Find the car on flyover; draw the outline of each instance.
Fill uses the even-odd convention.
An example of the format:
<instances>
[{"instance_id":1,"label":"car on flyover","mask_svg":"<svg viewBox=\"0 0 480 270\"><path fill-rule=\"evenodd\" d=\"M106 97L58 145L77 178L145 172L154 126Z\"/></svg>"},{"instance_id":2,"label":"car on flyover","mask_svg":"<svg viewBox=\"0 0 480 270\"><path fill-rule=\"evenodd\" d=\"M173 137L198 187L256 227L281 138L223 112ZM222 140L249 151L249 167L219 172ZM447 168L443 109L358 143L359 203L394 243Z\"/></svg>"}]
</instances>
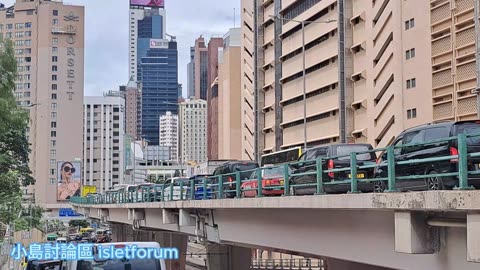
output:
<instances>
[{"instance_id":1,"label":"car on flyover","mask_svg":"<svg viewBox=\"0 0 480 270\"><path fill-rule=\"evenodd\" d=\"M322 167L323 171L336 169L335 170L347 169L351 166L350 153L358 153L356 156L357 162L357 166L364 166L369 165L373 167L366 169L360 169L357 171L358 187L358 191L369 192L373 192L374 181L369 182L360 180L365 179L373 179L377 157L371 144L334 144L332 145L320 146L306 150L298 160L298 162L290 165L293 170L290 179L290 184L292 187L292 195L312 195L316 193L316 188L317 178L315 172L317 171L316 162L317 158L322 158ZM351 180L351 175L349 171L340 171L338 172L324 172L322 176L324 183L328 183L333 181ZM350 191L352 185L347 181L343 181L345 182L333 185L324 185L324 191L327 193L344 193Z\"/></svg>"},{"instance_id":2,"label":"car on flyover","mask_svg":"<svg viewBox=\"0 0 480 270\"><path fill-rule=\"evenodd\" d=\"M226 198L232 198L236 197L236 174L238 171L241 180L249 180L251 173L259 167L258 163L251 161L229 161L216 168L210 181L210 184L212 184L212 197L217 198L219 194L219 177L221 176L223 184L223 193Z\"/></svg>"},{"instance_id":3,"label":"car on flyover","mask_svg":"<svg viewBox=\"0 0 480 270\"><path fill-rule=\"evenodd\" d=\"M408 129L399 134L392 144L395 147L394 154L395 161L417 160L435 157L439 157L457 156L459 153L457 140L451 140L429 144L424 144L427 142L451 138L463 133L468 134L480 134L480 121L447 121L449 122L434 123L422 125ZM395 176L403 176L422 175L426 176L425 178L406 180L402 179L397 179L395 184L398 191L435 190L451 189L459 184L457 176L441 177L437 175L440 174L458 172L458 158L439 160L440 161L419 162L407 164L395 164ZM387 156L385 152L379 160L376 170L376 177L380 178L384 178L388 176L388 165ZM480 152L480 136L467 138L467 153ZM480 170L480 158L476 157L474 158L468 157L468 171L475 171ZM387 181L377 181L375 184L375 192L382 192L386 189ZM469 184L480 188L480 175L469 177Z\"/></svg>"},{"instance_id":4,"label":"car on flyover","mask_svg":"<svg viewBox=\"0 0 480 270\"><path fill-rule=\"evenodd\" d=\"M285 174L283 166L266 166L261 170L262 186L262 195L269 196L279 196L284 194ZM251 175L249 180L243 181L241 187L242 197L256 197L258 193L258 184L257 173L255 170ZM288 168L288 173L289 175L292 169Z\"/></svg>"}]
</instances>

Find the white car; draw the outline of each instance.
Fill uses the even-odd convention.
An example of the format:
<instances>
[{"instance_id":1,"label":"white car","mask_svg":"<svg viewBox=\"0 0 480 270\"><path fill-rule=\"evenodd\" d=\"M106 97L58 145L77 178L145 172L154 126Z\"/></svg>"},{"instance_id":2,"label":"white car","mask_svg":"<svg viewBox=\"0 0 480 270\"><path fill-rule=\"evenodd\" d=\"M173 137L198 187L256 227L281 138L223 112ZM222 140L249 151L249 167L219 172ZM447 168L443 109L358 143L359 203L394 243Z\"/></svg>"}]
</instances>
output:
<instances>
[{"instance_id":1,"label":"white car","mask_svg":"<svg viewBox=\"0 0 480 270\"><path fill-rule=\"evenodd\" d=\"M176 178L172 178L168 179L165 183L164 194L164 200L167 201L173 200L173 201L182 199L181 197L185 200L187 199L187 191L189 187L189 183L188 178L174 177ZM183 188L182 193L181 191L182 187L182 182L183 184ZM183 192L183 196L181 196L180 197L181 192L182 194Z\"/></svg>"},{"instance_id":2,"label":"white car","mask_svg":"<svg viewBox=\"0 0 480 270\"><path fill-rule=\"evenodd\" d=\"M163 270L167 269L166 267L165 260L156 259L152 258L148 259L134 259L128 260L124 259L104 260L89 260L67 261L63 261L63 270L73 270L96 269L103 269L104 266L108 266L104 269L118 269L122 270L127 269L132 269L133 264L134 265L133 269L150 270ZM162 247L156 242L120 242L116 243L112 243L96 244L95 246L101 245L103 249L105 249L112 246L116 249L124 248L127 246L131 246L135 245L139 248L147 248L158 249ZM98 258L95 253L95 247L94 250L94 256Z\"/></svg>"}]
</instances>

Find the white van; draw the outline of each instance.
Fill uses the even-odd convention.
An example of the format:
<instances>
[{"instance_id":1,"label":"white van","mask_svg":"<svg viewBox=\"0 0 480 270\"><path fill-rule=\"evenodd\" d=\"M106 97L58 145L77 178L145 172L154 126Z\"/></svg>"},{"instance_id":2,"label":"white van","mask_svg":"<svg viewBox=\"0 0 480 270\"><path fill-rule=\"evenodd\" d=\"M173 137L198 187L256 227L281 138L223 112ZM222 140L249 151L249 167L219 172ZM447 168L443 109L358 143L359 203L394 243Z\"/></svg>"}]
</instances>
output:
<instances>
[{"instance_id":1,"label":"white van","mask_svg":"<svg viewBox=\"0 0 480 270\"><path fill-rule=\"evenodd\" d=\"M108 269L115 269L152 270L166 270L165 260L153 259L138 259L128 260L124 259L122 260L118 259L110 260L89 260L67 261L62 262L64 266L63 270L76 270L99 269L104 269L105 265ZM107 248L114 245L114 248L124 248L127 246L131 246L135 245L139 248L152 248L159 249L160 247L159 243L155 242L120 242L116 243L112 243L96 244L95 247L96 247L100 245L103 248ZM94 249L95 254L95 248Z\"/></svg>"},{"instance_id":2,"label":"white van","mask_svg":"<svg viewBox=\"0 0 480 270\"><path fill-rule=\"evenodd\" d=\"M57 238L56 242L59 243L67 243L68 242L67 238L63 237L58 237L60 238Z\"/></svg>"}]
</instances>

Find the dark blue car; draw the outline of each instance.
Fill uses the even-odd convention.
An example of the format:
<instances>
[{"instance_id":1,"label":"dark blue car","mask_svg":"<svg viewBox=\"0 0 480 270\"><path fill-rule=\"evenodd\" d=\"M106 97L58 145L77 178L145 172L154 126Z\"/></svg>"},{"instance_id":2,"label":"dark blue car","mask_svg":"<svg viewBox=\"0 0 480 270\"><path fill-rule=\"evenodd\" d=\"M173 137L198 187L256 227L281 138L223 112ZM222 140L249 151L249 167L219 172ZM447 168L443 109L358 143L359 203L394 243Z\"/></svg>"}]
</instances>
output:
<instances>
[{"instance_id":1,"label":"dark blue car","mask_svg":"<svg viewBox=\"0 0 480 270\"><path fill-rule=\"evenodd\" d=\"M193 181L195 186L194 197L195 200L212 199L212 190L209 184L209 179L210 175L197 175L189 178L189 186L187 190L187 198L190 198L191 194L190 192L192 181ZM204 186L207 186L206 187L206 192L204 192ZM206 184L204 185L204 180Z\"/></svg>"}]
</instances>

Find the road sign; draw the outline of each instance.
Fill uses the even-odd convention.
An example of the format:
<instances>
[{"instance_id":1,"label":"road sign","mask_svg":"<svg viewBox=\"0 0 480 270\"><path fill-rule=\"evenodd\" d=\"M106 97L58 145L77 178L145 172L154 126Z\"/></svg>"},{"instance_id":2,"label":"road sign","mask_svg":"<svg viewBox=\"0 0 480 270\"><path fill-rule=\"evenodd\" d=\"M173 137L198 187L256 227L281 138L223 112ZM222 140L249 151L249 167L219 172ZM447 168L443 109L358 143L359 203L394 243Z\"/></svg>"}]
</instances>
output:
<instances>
[{"instance_id":1,"label":"road sign","mask_svg":"<svg viewBox=\"0 0 480 270\"><path fill-rule=\"evenodd\" d=\"M69 208L62 208L60 209L59 210L59 217L74 217L81 216L80 214L76 213L73 209Z\"/></svg>"}]
</instances>

